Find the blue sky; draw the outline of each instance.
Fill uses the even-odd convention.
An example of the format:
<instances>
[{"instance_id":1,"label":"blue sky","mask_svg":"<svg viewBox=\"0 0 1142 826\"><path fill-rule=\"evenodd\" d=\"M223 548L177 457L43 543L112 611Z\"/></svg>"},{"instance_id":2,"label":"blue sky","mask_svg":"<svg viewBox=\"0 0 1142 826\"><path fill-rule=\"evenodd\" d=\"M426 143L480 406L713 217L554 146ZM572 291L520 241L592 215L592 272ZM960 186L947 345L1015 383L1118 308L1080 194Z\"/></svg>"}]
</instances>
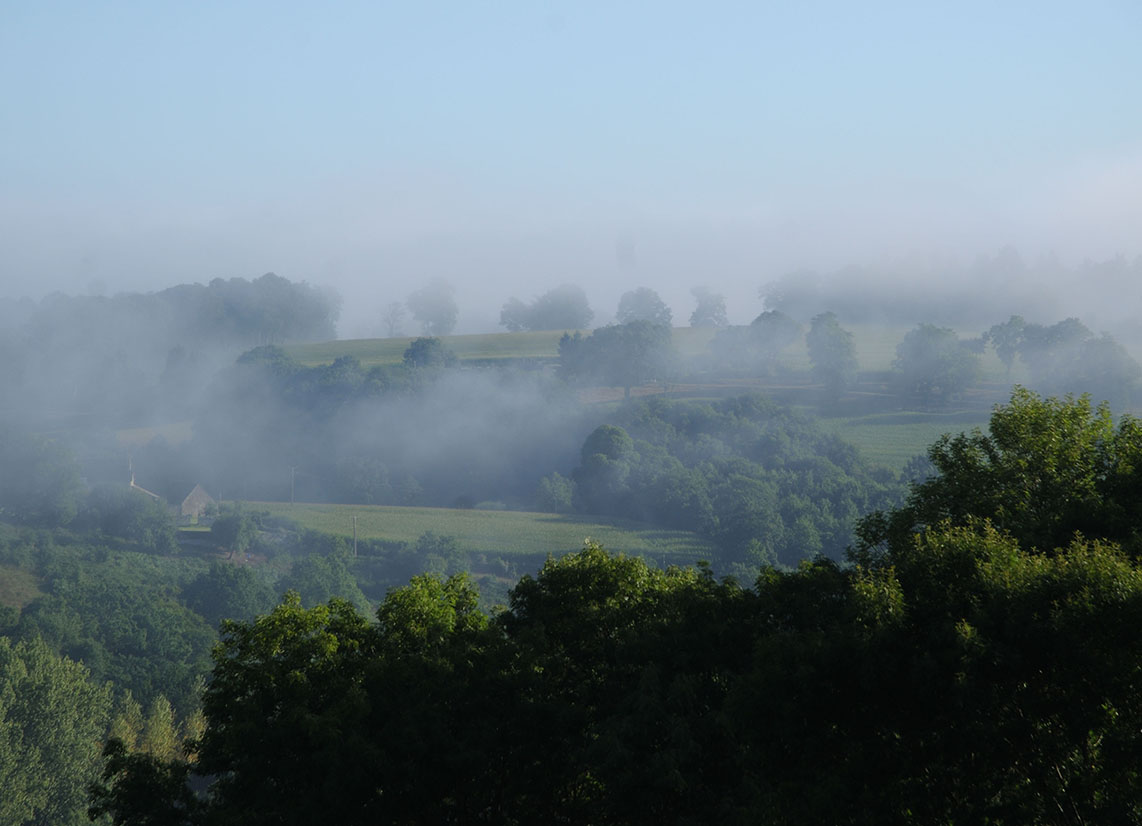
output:
<instances>
[{"instance_id":1,"label":"blue sky","mask_svg":"<svg viewBox=\"0 0 1142 826\"><path fill-rule=\"evenodd\" d=\"M684 318L689 287L703 282L731 296L731 316L744 321L758 312L757 286L797 267L830 268L910 255L975 256L1011 243L1029 258L1052 251L1068 260L1142 254L1142 5L1135 3L622 3L479 2L357 3L66 2L1 0L0 22L0 295L163 288L176 282L266 273L335 286L346 298L344 333L367 335L371 318L430 276L450 278L469 307L461 325L484 328L509 294L526 299L565 280L583 282L604 321L622 288L657 286Z\"/></svg>"}]
</instances>

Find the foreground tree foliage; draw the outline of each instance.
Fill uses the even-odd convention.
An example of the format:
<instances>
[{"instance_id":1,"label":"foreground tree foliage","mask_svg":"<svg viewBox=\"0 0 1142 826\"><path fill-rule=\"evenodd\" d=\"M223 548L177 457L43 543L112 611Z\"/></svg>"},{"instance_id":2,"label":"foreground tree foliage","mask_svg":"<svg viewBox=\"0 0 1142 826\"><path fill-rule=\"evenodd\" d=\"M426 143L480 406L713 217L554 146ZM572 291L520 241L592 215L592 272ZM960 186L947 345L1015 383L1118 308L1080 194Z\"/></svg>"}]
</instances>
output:
<instances>
[{"instance_id":1,"label":"foreground tree foliage","mask_svg":"<svg viewBox=\"0 0 1142 826\"><path fill-rule=\"evenodd\" d=\"M1108 503L1121 494L1099 485L1134 472L1107 472L1104 460L1125 460L1139 445L1132 419L1117 426L1083 400L1045 400L1020 392L993 419L991 453L973 436L989 462L947 459L948 443L932 450L941 474L883 522L916 517L918 502L950 493L973 472L1000 480L976 502L1000 507L912 521L914 529L859 550L849 568L821 558L788 572L765 568L750 589L698 569L660 571L592 544L519 581L504 612L487 617L465 577L422 576L388 596L372 624L341 600L305 609L296 595L252 623L227 623L204 700L207 726L193 761L178 763L109 748L108 770L93 792L94 810L119 824L344 823L640 823L915 824L1135 823L1142 819L1142 764L1137 757L1142 717L1142 570L1131 555L1093 530L1050 543L1067 528L1051 509L1015 506L1019 486L1038 479L1032 494L1049 497L1064 477L1078 490L1086 478ZM618 428L593 436L603 457L630 448ZM1136 531L1138 520L1107 505L1112 531ZM1085 438L1095 458L1069 453L1068 439Z\"/></svg>"},{"instance_id":2,"label":"foreground tree foliage","mask_svg":"<svg viewBox=\"0 0 1142 826\"><path fill-rule=\"evenodd\" d=\"M873 512L857 528L864 550L882 546L907 547L914 531L948 520L961 525L970 517L987 518L1017 539L1023 547L1047 551L1067 545L1076 533L1118 541L1137 557L1142 523L1137 506L1142 490L1142 421L1127 415L1116 424L1107 404L1093 405L1089 397L1043 398L1027 389L1016 387L1009 405L998 407L991 416L989 431L941 437L927 453L938 475L913 488L905 506L889 512Z\"/></svg>"},{"instance_id":3,"label":"foreground tree foliage","mask_svg":"<svg viewBox=\"0 0 1142 826\"><path fill-rule=\"evenodd\" d=\"M55 654L40 639L12 643L0 636L0 824L83 824L84 785L98 776L99 739L103 736L110 708L110 693L107 687L90 683L87 671L81 664Z\"/></svg>"}]
</instances>

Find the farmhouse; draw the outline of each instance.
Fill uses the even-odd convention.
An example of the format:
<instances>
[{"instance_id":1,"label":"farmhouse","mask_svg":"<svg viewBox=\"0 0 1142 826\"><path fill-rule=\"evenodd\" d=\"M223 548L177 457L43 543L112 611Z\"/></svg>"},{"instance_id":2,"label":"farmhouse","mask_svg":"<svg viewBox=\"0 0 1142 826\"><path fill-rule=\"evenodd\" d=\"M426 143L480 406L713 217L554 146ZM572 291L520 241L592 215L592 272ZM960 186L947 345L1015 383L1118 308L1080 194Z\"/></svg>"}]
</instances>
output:
<instances>
[{"instance_id":1,"label":"farmhouse","mask_svg":"<svg viewBox=\"0 0 1142 826\"><path fill-rule=\"evenodd\" d=\"M189 521L196 521L203 516L208 506L217 504L214 499L197 483L192 490L185 498L181 504L179 514L182 519Z\"/></svg>"}]
</instances>

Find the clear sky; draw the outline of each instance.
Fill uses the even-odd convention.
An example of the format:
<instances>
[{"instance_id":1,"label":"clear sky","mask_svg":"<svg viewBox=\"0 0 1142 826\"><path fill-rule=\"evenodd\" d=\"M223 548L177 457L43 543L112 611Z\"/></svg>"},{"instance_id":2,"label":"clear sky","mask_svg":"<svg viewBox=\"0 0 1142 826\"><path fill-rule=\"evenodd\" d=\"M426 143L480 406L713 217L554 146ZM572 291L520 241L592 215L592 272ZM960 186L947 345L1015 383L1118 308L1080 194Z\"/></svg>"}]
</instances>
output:
<instances>
[{"instance_id":1,"label":"clear sky","mask_svg":"<svg viewBox=\"0 0 1142 826\"><path fill-rule=\"evenodd\" d=\"M731 297L731 320L746 321L760 310L757 287L796 267L830 268L914 255L976 256L1011 244L1029 258L1052 251L1067 261L1142 254L1142 4L1135 2L575 2L373 2L351 3L0 0L0 295L155 289L181 282L267 273L336 287L345 298L343 335L378 333L380 309L435 275L459 287L462 329L488 328L510 294L526 299L566 280L583 283L604 322L623 288L657 286L682 319L690 312L689 287L705 283Z\"/></svg>"}]
</instances>

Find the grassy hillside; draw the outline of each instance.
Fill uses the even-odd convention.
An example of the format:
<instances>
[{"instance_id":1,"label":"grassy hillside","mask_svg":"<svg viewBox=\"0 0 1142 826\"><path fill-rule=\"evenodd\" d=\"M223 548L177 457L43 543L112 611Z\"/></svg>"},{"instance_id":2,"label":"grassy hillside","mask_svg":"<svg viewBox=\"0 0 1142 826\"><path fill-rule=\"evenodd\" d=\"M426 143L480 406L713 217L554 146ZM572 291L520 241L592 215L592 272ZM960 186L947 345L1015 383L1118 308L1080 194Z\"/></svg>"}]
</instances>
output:
<instances>
[{"instance_id":1,"label":"grassy hillside","mask_svg":"<svg viewBox=\"0 0 1142 826\"><path fill-rule=\"evenodd\" d=\"M558 357L558 342L564 331L479 334L443 337L444 342L461 360L526 358L551 359ZM285 350L300 363L309 366L330 363L340 356L353 355L365 366L399 363L412 337L383 339L356 339L286 345ZM863 371L883 371L891 369L897 345L912 326L900 327L866 324L845 326L854 336L858 361ZM683 357L698 356L708 352L709 343L717 331L711 328L676 327L673 331L673 343ZM794 370L809 370L809 360L803 337L784 351L784 361ZM988 350L981 359L985 380L998 380L1004 377L1002 365L992 351ZM959 330L960 336L971 337L979 334L978 330Z\"/></svg>"},{"instance_id":2,"label":"grassy hillside","mask_svg":"<svg viewBox=\"0 0 1142 826\"><path fill-rule=\"evenodd\" d=\"M443 337L445 344L462 359L556 358L558 354L558 342L564 331L545 332L497 333ZM301 364L308 366L327 364L342 356L356 356L364 367L400 363L404 352L413 338L398 338L342 340L325 342L290 344L285 347L286 352Z\"/></svg>"},{"instance_id":3,"label":"grassy hillside","mask_svg":"<svg viewBox=\"0 0 1142 826\"><path fill-rule=\"evenodd\" d=\"M314 504L250 503L251 508L290 518L306 528L337 535L352 536L353 516L357 517L357 537L411 542L427 531L454 537L463 551L504 555L561 554L581 549L585 539L590 538L600 542L610 550L682 563L704 558L712 558L713 550L704 540L692 533L657 529L625 520L512 511L466 510L436 508Z\"/></svg>"},{"instance_id":4,"label":"grassy hillside","mask_svg":"<svg viewBox=\"0 0 1142 826\"><path fill-rule=\"evenodd\" d=\"M898 471L914 456L926 453L929 446L945 433L960 433L978 427L986 431L990 415L990 411L975 410L943 413L903 412L841 418L821 418L819 425L855 445L868 460Z\"/></svg>"},{"instance_id":5,"label":"grassy hillside","mask_svg":"<svg viewBox=\"0 0 1142 826\"><path fill-rule=\"evenodd\" d=\"M565 330L533 332L475 334L443 337L443 342L462 360L515 359L555 359L558 355L558 343ZM364 367L401 362L403 354L413 337L380 339L352 339L322 342L289 344L283 349L302 365L313 366L330 363L337 358L345 355L356 356ZM675 345L684 356L698 355L706 351L710 339L716 331L711 329L675 328L673 335ZM582 331L585 336L591 331Z\"/></svg>"}]
</instances>

